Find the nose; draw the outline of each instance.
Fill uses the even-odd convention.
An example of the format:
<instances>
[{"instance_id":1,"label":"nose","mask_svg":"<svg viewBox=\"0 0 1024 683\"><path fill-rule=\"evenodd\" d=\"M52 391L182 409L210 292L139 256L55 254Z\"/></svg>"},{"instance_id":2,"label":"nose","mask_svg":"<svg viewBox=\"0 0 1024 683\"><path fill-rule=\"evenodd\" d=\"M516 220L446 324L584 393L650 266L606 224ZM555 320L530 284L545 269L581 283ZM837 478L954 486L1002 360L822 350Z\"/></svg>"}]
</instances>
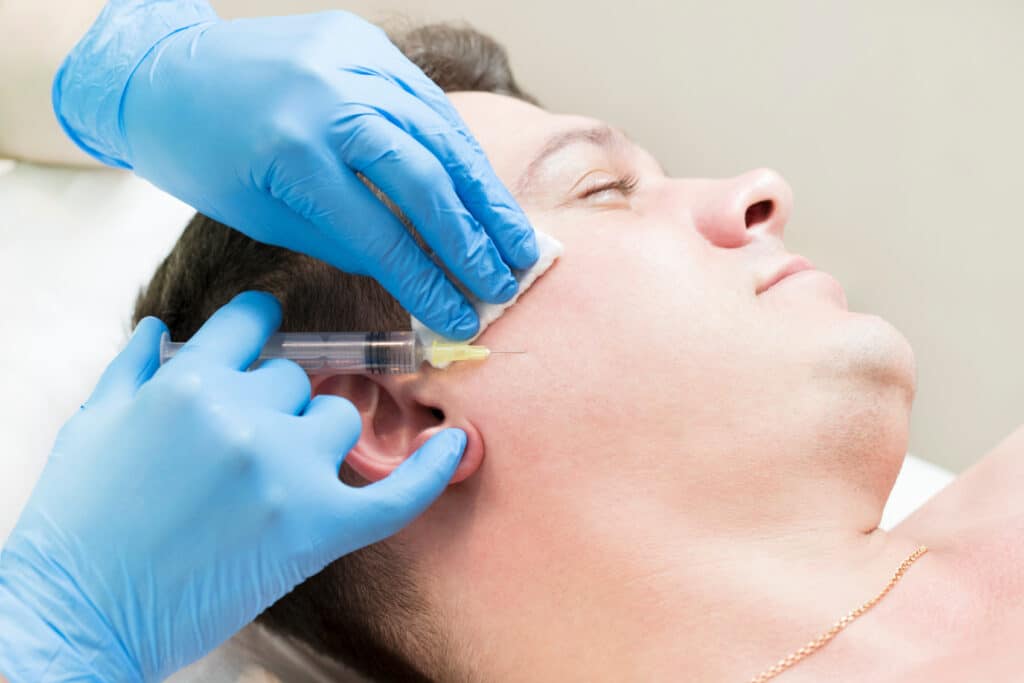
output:
<instances>
[{"instance_id":1,"label":"nose","mask_svg":"<svg viewBox=\"0 0 1024 683\"><path fill-rule=\"evenodd\" d=\"M725 247L737 247L746 244L754 233L761 232L770 234L781 240L792 209L792 189L779 173L771 169L757 169L729 179L710 181L695 209L694 219L697 227L711 243Z\"/></svg>"}]
</instances>

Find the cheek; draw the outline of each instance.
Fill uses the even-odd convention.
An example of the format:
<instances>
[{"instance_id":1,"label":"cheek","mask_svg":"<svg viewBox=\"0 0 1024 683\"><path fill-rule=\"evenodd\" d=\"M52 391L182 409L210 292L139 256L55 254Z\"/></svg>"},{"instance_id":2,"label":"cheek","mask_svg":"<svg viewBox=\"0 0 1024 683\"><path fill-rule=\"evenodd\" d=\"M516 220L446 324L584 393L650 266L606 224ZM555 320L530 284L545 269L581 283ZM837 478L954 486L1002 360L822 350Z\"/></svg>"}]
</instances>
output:
<instances>
[{"instance_id":1,"label":"cheek","mask_svg":"<svg viewBox=\"0 0 1024 683\"><path fill-rule=\"evenodd\" d=\"M636 411L619 411L617 406L641 402L686 400L681 392L654 392L667 381L691 386L707 377L709 365L745 354L729 347L743 339L736 321L750 319L750 300L741 296L734 273L708 267L712 261L702 241L688 239L676 226L651 225L625 230L621 218L612 226L610 214L607 226L598 220L588 221L585 229L562 228L554 230L534 218L535 226L556 235L565 244L565 253L528 293L482 336L480 343L499 350L526 350L526 355L495 356L480 368L473 403L499 400L511 427L518 430L529 413L529 425L545 417L536 407L558 403L557 414L564 432L567 418L588 429L598 422L610 427L617 418ZM500 399L485 389L501 386Z\"/></svg>"},{"instance_id":2,"label":"cheek","mask_svg":"<svg viewBox=\"0 0 1024 683\"><path fill-rule=\"evenodd\" d=\"M666 343L704 346L700 341L723 327L731 333L734 321L751 316L752 292L744 294L742 273L738 272L691 229L640 218L626 222L613 213L587 223L585 229L563 230L559 236L567 250L552 278L558 291L552 295L559 300L545 307L554 313L551 324L570 337L584 331L601 335L603 348L618 353L625 347L633 347L641 362L645 345Z\"/></svg>"}]
</instances>

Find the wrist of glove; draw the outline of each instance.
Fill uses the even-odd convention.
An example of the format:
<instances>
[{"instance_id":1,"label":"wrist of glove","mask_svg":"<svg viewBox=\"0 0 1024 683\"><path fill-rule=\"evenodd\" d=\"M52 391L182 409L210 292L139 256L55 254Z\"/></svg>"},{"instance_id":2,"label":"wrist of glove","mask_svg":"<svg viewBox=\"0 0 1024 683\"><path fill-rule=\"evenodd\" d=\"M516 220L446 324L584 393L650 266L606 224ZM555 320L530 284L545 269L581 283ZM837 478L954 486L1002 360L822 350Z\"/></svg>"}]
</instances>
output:
<instances>
[{"instance_id":1,"label":"wrist of glove","mask_svg":"<svg viewBox=\"0 0 1024 683\"><path fill-rule=\"evenodd\" d=\"M110 681L143 681L137 666L126 653L123 645L112 633L105 621L80 594L71 576L65 572L41 571L37 565L41 559L31 549L5 547L0 554L0 676L6 676L9 683L37 683L41 681L85 681L98 683Z\"/></svg>"},{"instance_id":2,"label":"wrist of glove","mask_svg":"<svg viewBox=\"0 0 1024 683\"><path fill-rule=\"evenodd\" d=\"M52 103L58 121L65 132L80 148L103 163L122 168L133 168L121 124L120 108L123 94L134 71L156 45L165 38L179 31L199 24L218 21L218 16L206 0L110 0L89 30L66 57L56 74L52 88Z\"/></svg>"}]
</instances>

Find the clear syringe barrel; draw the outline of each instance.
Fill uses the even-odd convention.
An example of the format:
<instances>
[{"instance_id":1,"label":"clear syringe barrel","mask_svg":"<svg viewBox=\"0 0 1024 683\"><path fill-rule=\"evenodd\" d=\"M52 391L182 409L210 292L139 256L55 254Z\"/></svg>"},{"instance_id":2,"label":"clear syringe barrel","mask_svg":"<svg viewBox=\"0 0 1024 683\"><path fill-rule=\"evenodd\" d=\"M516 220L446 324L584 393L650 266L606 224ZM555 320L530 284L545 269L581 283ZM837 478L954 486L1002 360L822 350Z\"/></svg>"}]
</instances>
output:
<instances>
[{"instance_id":1,"label":"clear syringe barrel","mask_svg":"<svg viewBox=\"0 0 1024 683\"><path fill-rule=\"evenodd\" d=\"M277 358L284 358L294 361L310 374L334 373L369 374L410 374L418 372L425 357L423 348L413 331L393 331L389 332L286 333L278 333L271 335L258 357L259 361ZM166 334L161 342L161 364L166 362L185 344L181 342L171 342Z\"/></svg>"}]
</instances>

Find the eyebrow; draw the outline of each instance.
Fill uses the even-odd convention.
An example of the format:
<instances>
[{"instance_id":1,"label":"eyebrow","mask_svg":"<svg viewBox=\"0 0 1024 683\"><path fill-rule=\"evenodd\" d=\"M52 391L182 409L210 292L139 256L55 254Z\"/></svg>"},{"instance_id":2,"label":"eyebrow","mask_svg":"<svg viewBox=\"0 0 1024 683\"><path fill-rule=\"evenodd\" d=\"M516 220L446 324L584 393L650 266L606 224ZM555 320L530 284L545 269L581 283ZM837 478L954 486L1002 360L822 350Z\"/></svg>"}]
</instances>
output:
<instances>
[{"instance_id":1,"label":"eyebrow","mask_svg":"<svg viewBox=\"0 0 1024 683\"><path fill-rule=\"evenodd\" d=\"M539 151L519 177L513 188L513 193L517 195L522 194L529 186L545 163L554 155L570 145L584 143L610 148L628 141L628 137L621 131L606 124L595 126L569 129L556 133L548 138Z\"/></svg>"}]
</instances>

